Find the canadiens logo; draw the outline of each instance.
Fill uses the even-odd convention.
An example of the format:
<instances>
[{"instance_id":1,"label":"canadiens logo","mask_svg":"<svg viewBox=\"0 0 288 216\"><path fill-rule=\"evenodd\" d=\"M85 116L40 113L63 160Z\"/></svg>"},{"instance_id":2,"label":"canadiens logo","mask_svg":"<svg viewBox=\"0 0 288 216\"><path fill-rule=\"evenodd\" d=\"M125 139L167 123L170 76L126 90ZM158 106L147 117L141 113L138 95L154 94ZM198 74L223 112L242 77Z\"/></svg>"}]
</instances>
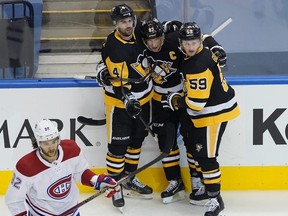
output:
<instances>
[{"instance_id":1,"label":"canadiens logo","mask_svg":"<svg viewBox=\"0 0 288 216\"><path fill-rule=\"evenodd\" d=\"M71 174L65 177L60 179L52 184L47 190L48 195L52 198L58 200L63 199L69 195L71 187L72 181L72 176Z\"/></svg>"}]
</instances>

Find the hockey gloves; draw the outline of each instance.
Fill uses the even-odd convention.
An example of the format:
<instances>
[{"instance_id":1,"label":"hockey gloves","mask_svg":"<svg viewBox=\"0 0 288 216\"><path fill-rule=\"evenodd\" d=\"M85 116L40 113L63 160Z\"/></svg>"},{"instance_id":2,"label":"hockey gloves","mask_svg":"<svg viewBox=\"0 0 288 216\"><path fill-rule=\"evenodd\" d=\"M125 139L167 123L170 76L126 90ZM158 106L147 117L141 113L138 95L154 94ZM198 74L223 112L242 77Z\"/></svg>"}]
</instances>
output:
<instances>
[{"instance_id":1,"label":"hockey gloves","mask_svg":"<svg viewBox=\"0 0 288 216\"><path fill-rule=\"evenodd\" d=\"M218 58L218 60L220 67L224 67L226 64L227 58L226 53L222 46L217 45L210 48L212 49L210 49Z\"/></svg>"},{"instance_id":2,"label":"hockey gloves","mask_svg":"<svg viewBox=\"0 0 288 216\"><path fill-rule=\"evenodd\" d=\"M182 22L178 21L174 20L176 21L166 21L162 23L164 32L165 34L168 33L172 32L179 31L180 28L182 24Z\"/></svg>"},{"instance_id":3,"label":"hockey gloves","mask_svg":"<svg viewBox=\"0 0 288 216\"><path fill-rule=\"evenodd\" d=\"M130 117L137 118L140 114L142 110L140 103L133 94L129 92L129 93L126 94L125 97L123 97L125 107L127 112Z\"/></svg>"},{"instance_id":4,"label":"hockey gloves","mask_svg":"<svg viewBox=\"0 0 288 216\"><path fill-rule=\"evenodd\" d=\"M96 69L96 74L97 72L96 78L99 85L103 87L107 86L111 86L112 85L110 80L111 78L111 77L107 68L104 62L102 60L97 64Z\"/></svg>"},{"instance_id":5,"label":"hockey gloves","mask_svg":"<svg viewBox=\"0 0 288 216\"><path fill-rule=\"evenodd\" d=\"M102 174L98 176L97 175L97 179L94 185L94 189L99 190L100 190L106 187L108 189L105 192L105 196L109 198L110 197L115 194L115 193L120 191L120 187L118 186L116 181L112 178L106 175L106 174Z\"/></svg>"},{"instance_id":6,"label":"hockey gloves","mask_svg":"<svg viewBox=\"0 0 288 216\"><path fill-rule=\"evenodd\" d=\"M169 93L167 94L162 96L161 100L162 106L165 109L172 109L170 110L174 111L179 109L179 107L177 103L177 99L181 97L181 94L177 93Z\"/></svg>"}]
</instances>

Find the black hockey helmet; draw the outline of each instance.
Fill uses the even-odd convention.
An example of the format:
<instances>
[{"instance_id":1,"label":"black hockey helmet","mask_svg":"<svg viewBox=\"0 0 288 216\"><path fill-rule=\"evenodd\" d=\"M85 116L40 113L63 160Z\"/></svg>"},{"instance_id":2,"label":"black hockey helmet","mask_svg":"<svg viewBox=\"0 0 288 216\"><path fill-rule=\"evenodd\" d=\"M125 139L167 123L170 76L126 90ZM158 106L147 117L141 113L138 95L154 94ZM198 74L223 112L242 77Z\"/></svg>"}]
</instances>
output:
<instances>
[{"instance_id":1,"label":"black hockey helmet","mask_svg":"<svg viewBox=\"0 0 288 216\"><path fill-rule=\"evenodd\" d=\"M201 31L198 25L194 22L187 22L189 23L184 23L181 27L179 31L179 39L182 40L188 40L201 39Z\"/></svg>"},{"instance_id":2,"label":"black hockey helmet","mask_svg":"<svg viewBox=\"0 0 288 216\"><path fill-rule=\"evenodd\" d=\"M164 30L162 25L158 19L154 18L146 21L143 21L141 27L141 33L142 37L144 40L156 38L162 36L164 34Z\"/></svg>"},{"instance_id":3,"label":"black hockey helmet","mask_svg":"<svg viewBox=\"0 0 288 216\"><path fill-rule=\"evenodd\" d=\"M125 4L122 4L118 5L112 8L110 17L111 17L112 20L115 25L117 21L121 19L124 19L128 17L133 17L131 18L135 19L135 15L134 11L127 5Z\"/></svg>"}]
</instances>

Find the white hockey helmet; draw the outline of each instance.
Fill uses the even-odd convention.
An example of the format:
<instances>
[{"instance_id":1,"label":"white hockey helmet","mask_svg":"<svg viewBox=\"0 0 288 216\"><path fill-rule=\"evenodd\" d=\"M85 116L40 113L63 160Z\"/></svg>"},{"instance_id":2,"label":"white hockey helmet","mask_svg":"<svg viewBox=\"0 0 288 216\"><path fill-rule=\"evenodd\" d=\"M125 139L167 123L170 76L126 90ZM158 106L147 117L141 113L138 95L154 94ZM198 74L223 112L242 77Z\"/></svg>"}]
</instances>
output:
<instances>
[{"instance_id":1,"label":"white hockey helmet","mask_svg":"<svg viewBox=\"0 0 288 216\"><path fill-rule=\"evenodd\" d=\"M37 142L39 146L39 142L42 141L46 141L54 139L58 137L60 138L60 135L57 127L57 123L55 121L51 121L48 119L43 119L36 124L34 130L34 135Z\"/></svg>"}]
</instances>

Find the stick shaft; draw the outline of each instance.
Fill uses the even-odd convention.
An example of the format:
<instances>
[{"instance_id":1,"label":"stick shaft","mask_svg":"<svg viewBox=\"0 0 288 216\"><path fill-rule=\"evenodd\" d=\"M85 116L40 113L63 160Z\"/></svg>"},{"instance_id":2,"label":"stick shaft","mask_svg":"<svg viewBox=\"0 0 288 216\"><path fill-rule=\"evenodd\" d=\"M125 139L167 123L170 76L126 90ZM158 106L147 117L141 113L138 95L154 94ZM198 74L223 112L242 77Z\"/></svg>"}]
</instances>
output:
<instances>
[{"instance_id":1,"label":"stick shaft","mask_svg":"<svg viewBox=\"0 0 288 216\"><path fill-rule=\"evenodd\" d=\"M164 152L163 151L158 157L146 164L141 167L123 178L118 181L118 184L124 183L134 176L152 165L166 157L169 154ZM77 204L61 214L58 216L66 216L72 213L77 209L82 206L91 201L105 192L108 188L103 188L103 189L94 194L82 201Z\"/></svg>"},{"instance_id":2,"label":"stick shaft","mask_svg":"<svg viewBox=\"0 0 288 216\"><path fill-rule=\"evenodd\" d=\"M223 30L225 28L232 22L232 18L228 18L228 19L215 29L211 34L212 38L213 37Z\"/></svg>"},{"instance_id":3,"label":"stick shaft","mask_svg":"<svg viewBox=\"0 0 288 216\"><path fill-rule=\"evenodd\" d=\"M141 115L139 116L138 117L145 127L146 128L153 138L155 138L155 134L149 126L148 123L145 122Z\"/></svg>"},{"instance_id":4,"label":"stick shaft","mask_svg":"<svg viewBox=\"0 0 288 216\"><path fill-rule=\"evenodd\" d=\"M141 172L159 161L168 156L173 146L175 137L176 136L175 131L174 125L172 123L168 123L166 129L166 135L167 133L166 140L166 145L162 153L157 157L151 161L144 165L139 168L133 172L130 173L126 176L118 181L118 184L124 183L137 174ZM70 214L80 207L94 199L104 193L109 188L103 188L98 192L94 194L82 201L77 204L61 214L58 216L66 216Z\"/></svg>"}]
</instances>

